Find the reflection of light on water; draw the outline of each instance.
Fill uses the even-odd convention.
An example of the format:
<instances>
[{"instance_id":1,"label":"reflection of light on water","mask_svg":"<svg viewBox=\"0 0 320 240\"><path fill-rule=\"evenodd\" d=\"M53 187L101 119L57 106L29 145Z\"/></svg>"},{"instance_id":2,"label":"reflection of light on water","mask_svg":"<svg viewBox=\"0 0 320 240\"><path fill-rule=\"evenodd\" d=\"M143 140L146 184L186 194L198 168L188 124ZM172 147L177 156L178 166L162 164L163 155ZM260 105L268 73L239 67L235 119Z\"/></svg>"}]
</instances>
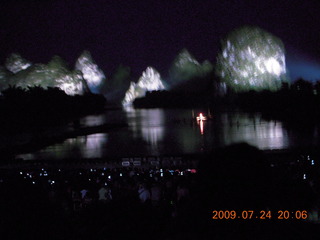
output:
<instances>
[{"instance_id":1,"label":"reflection of light on water","mask_svg":"<svg viewBox=\"0 0 320 240\"><path fill-rule=\"evenodd\" d=\"M68 139L61 143L55 144L33 153L24 155L23 159L36 159L95 158L104 157L111 154L120 155L146 154L151 155L174 153L194 153L202 151L209 151L215 148L235 143L244 142L262 149L283 149L293 145L291 143L298 144L306 139L296 137L295 133L288 132L281 122L270 121L262 119L261 114L249 114L240 112L224 113L217 114L213 120L196 124L196 114L190 120L191 110L161 109L127 109L124 111L107 111L106 117L93 116L87 117L87 124L91 125L95 125L96 121L117 122L119 119L128 121L128 127L108 133L100 133ZM318 140L320 133L316 139L310 140Z\"/></svg>"},{"instance_id":2,"label":"reflection of light on water","mask_svg":"<svg viewBox=\"0 0 320 240\"><path fill-rule=\"evenodd\" d=\"M87 127L93 126L97 126L102 125L106 123L106 116L103 114L99 114L101 115L92 115L84 117L80 120L81 125L83 125Z\"/></svg>"},{"instance_id":3,"label":"reflection of light on water","mask_svg":"<svg viewBox=\"0 0 320 240\"><path fill-rule=\"evenodd\" d=\"M286 148L288 144L288 137L286 132L283 127L281 122L272 121L268 121L262 120L260 116L257 116L253 118L248 118L247 114L240 114L234 117L235 121L230 122L225 116L222 120L226 122L225 123L224 128L226 132L223 134L226 145L239 142L246 142L261 149L279 149Z\"/></svg>"},{"instance_id":4,"label":"reflection of light on water","mask_svg":"<svg viewBox=\"0 0 320 240\"><path fill-rule=\"evenodd\" d=\"M16 159L33 160L35 159L34 154L28 153L26 154L22 154L16 155ZM20 174L22 174L21 172Z\"/></svg>"},{"instance_id":5,"label":"reflection of light on water","mask_svg":"<svg viewBox=\"0 0 320 240\"><path fill-rule=\"evenodd\" d=\"M259 139L264 146L262 147L264 148L268 148L270 149L275 148L277 149L285 147L283 128L281 123L271 122L267 122L263 127L259 127L257 130L257 139Z\"/></svg>"},{"instance_id":6,"label":"reflection of light on water","mask_svg":"<svg viewBox=\"0 0 320 240\"><path fill-rule=\"evenodd\" d=\"M130 126L133 132L134 137L137 136L142 135L143 140L152 146L152 150L157 151L158 149L159 142L163 140L164 136L164 125L165 121L164 112L162 109L152 109L144 110L146 109L135 110L131 108L125 109L128 119L131 118L131 122Z\"/></svg>"},{"instance_id":7,"label":"reflection of light on water","mask_svg":"<svg viewBox=\"0 0 320 240\"><path fill-rule=\"evenodd\" d=\"M163 138L163 127L150 127L146 128L143 128L141 129L143 138L145 141L149 143L153 146L157 146L159 141L161 141Z\"/></svg>"},{"instance_id":8,"label":"reflection of light on water","mask_svg":"<svg viewBox=\"0 0 320 240\"><path fill-rule=\"evenodd\" d=\"M204 125L203 121L201 121L199 122L200 128L200 132L202 136L204 132Z\"/></svg>"},{"instance_id":9,"label":"reflection of light on water","mask_svg":"<svg viewBox=\"0 0 320 240\"><path fill-rule=\"evenodd\" d=\"M108 140L108 134L104 133L96 133L98 134L87 135L89 136L84 136L85 140L85 142L84 146L81 147L82 155L86 158L99 158L103 156L103 151L106 146L106 144Z\"/></svg>"},{"instance_id":10,"label":"reflection of light on water","mask_svg":"<svg viewBox=\"0 0 320 240\"><path fill-rule=\"evenodd\" d=\"M164 132L164 125L163 127L164 121L164 115L163 110L159 109L154 109L150 111L143 110L142 113L143 118L144 116L143 122L145 123L141 125L141 131L143 139L152 146L153 150L157 150L159 142L163 140Z\"/></svg>"},{"instance_id":11,"label":"reflection of light on water","mask_svg":"<svg viewBox=\"0 0 320 240\"><path fill-rule=\"evenodd\" d=\"M24 160L43 159L58 159L75 158L79 157L80 158L99 158L103 157L103 153L105 148L108 141L108 134L104 133L96 133L98 134L93 134L85 136L81 136L74 138L67 139L62 143L52 145L45 148L37 152L30 154L25 154L17 155L16 158L23 158Z\"/></svg>"},{"instance_id":12,"label":"reflection of light on water","mask_svg":"<svg viewBox=\"0 0 320 240\"><path fill-rule=\"evenodd\" d=\"M67 145L72 147L72 146L76 145L83 144L86 142L85 136L81 136L81 137L72 138L65 140L65 143L67 143Z\"/></svg>"}]
</instances>

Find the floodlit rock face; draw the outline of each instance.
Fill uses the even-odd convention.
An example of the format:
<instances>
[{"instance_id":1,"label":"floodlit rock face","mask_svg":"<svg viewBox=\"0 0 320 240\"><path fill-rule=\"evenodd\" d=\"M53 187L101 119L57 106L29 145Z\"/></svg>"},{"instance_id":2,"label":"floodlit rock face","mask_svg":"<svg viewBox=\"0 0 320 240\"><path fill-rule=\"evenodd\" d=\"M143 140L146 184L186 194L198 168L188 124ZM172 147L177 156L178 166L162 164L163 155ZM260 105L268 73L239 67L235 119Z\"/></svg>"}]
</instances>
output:
<instances>
[{"instance_id":1,"label":"floodlit rock face","mask_svg":"<svg viewBox=\"0 0 320 240\"><path fill-rule=\"evenodd\" d=\"M226 39L222 41L222 49L217 59L216 73L225 84L237 92L252 90L269 90L274 91L280 88L283 81L287 79L286 74L285 55L284 46L281 40L269 33L259 28L251 27L242 27L231 32Z\"/></svg>"},{"instance_id":2,"label":"floodlit rock face","mask_svg":"<svg viewBox=\"0 0 320 240\"><path fill-rule=\"evenodd\" d=\"M0 71L0 79L1 83L0 86L2 91L10 85L25 88L35 86L40 86L44 88L51 87L57 87L65 91L69 95L82 94L87 91L86 85L85 81L82 76L82 72L78 71L70 71L67 66L67 65L63 59L55 55L48 64L35 64L25 69L19 71L14 74L9 74L5 71Z\"/></svg>"},{"instance_id":3,"label":"floodlit rock face","mask_svg":"<svg viewBox=\"0 0 320 240\"><path fill-rule=\"evenodd\" d=\"M69 95L82 94L88 90L85 87L85 81L82 75L82 72L76 70L74 71L70 71L67 66L66 62L61 58L58 56L54 56L51 61L47 64L46 69L49 73L46 75L52 75L50 76L52 83L52 84L66 92Z\"/></svg>"},{"instance_id":4,"label":"floodlit rock face","mask_svg":"<svg viewBox=\"0 0 320 240\"><path fill-rule=\"evenodd\" d=\"M133 82L131 82L129 89L128 89L122 102L123 106L131 105L136 98L143 97L145 93L144 92L141 88L137 87L137 84Z\"/></svg>"},{"instance_id":5,"label":"floodlit rock face","mask_svg":"<svg viewBox=\"0 0 320 240\"><path fill-rule=\"evenodd\" d=\"M105 79L105 76L103 72L97 65L93 60L91 55L89 51L84 51L80 56L77 61L75 66L76 70L80 70L83 74L83 77L86 81L90 90L95 93L99 93L99 87Z\"/></svg>"},{"instance_id":6,"label":"floodlit rock face","mask_svg":"<svg viewBox=\"0 0 320 240\"><path fill-rule=\"evenodd\" d=\"M147 91L154 91L161 90L165 89L164 85L161 79L160 75L155 69L151 67L146 67L148 68L144 71L137 84L137 86Z\"/></svg>"},{"instance_id":7,"label":"floodlit rock face","mask_svg":"<svg viewBox=\"0 0 320 240\"><path fill-rule=\"evenodd\" d=\"M208 61L207 60L205 61L201 64L190 54L188 50L184 49L178 54L178 55L175 59L171 67L169 73L172 87L173 86L174 86L182 83L192 79L201 78L205 77L205 76L211 72L212 72L213 68L212 64Z\"/></svg>"},{"instance_id":8,"label":"floodlit rock face","mask_svg":"<svg viewBox=\"0 0 320 240\"><path fill-rule=\"evenodd\" d=\"M32 65L31 62L30 62L23 58L18 54L16 53L12 53L6 60L5 65L7 69L13 73L16 73L22 70L26 69Z\"/></svg>"},{"instance_id":9,"label":"floodlit rock face","mask_svg":"<svg viewBox=\"0 0 320 240\"><path fill-rule=\"evenodd\" d=\"M66 94L71 95L82 94L89 91L88 90L87 88L86 90L85 81L80 71L74 71L67 74L56 79L57 86L64 91L65 91Z\"/></svg>"},{"instance_id":10,"label":"floodlit rock face","mask_svg":"<svg viewBox=\"0 0 320 240\"><path fill-rule=\"evenodd\" d=\"M26 70L22 71L15 75L10 79L10 84L18 86L23 88L27 88L29 86L33 86L38 85L44 88L51 87L57 87L65 91L69 95L82 94L85 92L84 81L81 74L78 72L64 71L64 69L53 69L43 64L35 64L30 68Z\"/></svg>"},{"instance_id":11,"label":"floodlit rock face","mask_svg":"<svg viewBox=\"0 0 320 240\"><path fill-rule=\"evenodd\" d=\"M55 87L54 74L52 74L45 64L35 64L25 70L21 71L11 77L9 81L9 85L14 85L19 87L26 88L29 86L33 86L37 85L43 87Z\"/></svg>"},{"instance_id":12,"label":"floodlit rock face","mask_svg":"<svg viewBox=\"0 0 320 240\"><path fill-rule=\"evenodd\" d=\"M143 97L145 96L146 92L151 91L165 90L165 87L161 79L160 75L155 69L151 67L147 67L147 68L142 74L137 83L135 83L131 82L130 86L127 92L126 93L124 100L122 102L123 105L130 105L136 98Z\"/></svg>"}]
</instances>

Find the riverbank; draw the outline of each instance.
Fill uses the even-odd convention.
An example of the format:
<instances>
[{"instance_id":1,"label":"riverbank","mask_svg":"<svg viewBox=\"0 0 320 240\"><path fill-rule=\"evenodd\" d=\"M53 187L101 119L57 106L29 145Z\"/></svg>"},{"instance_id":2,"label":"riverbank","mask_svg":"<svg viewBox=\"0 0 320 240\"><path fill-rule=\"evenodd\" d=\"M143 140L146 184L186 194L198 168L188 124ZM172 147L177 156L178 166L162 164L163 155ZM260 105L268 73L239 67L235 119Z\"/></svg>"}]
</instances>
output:
<instances>
[{"instance_id":1,"label":"riverbank","mask_svg":"<svg viewBox=\"0 0 320 240\"><path fill-rule=\"evenodd\" d=\"M17 154L35 151L47 146L57 143L69 138L97 133L106 132L111 130L115 130L123 127L127 127L127 123L112 123L89 127L80 127L77 120L71 126L69 125L42 128L35 131L31 131L13 135L1 135L2 139L2 143L0 147L0 152L2 156L2 162L7 158L12 160L13 156Z\"/></svg>"},{"instance_id":2,"label":"riverbank","mask_svg":"<svg viewBox=\"0 0 320 240\"><path fill-rule=\"evenodd\" d=\"M22 158L15 158L12 154L7 157L3 156L0 165L0 169L37 169L45 167L45 168L60 169L95 169L108 168L110 169L135 167L144 169L155 168L198 169L200 161L214 161L214 155L223 148L219 148L210 153L178 154L173 155L163 154L165 155L143 156L136 155L134 156L129 156L124 153L124 156L112 156L101 158L83 158L79 159L78 157L64 159L52 160L40 159L26 160ZM292 165L301 164L305 166L317 166L320 165L320 152L318 147L314 146L315 147L266 150L259 150L263 155L268 164L271 166L280 168ZM45 147L40 144L52 145L52 142L62 141L67 138L77 136L81 130L78 131L70 132L55 138L45 141L38 145L34 143L35 149L34 150ZM109 125L98 126L90 128L85 128L85 132L90 130L93 134L96 130L100 132L103 129L110 131L126 126L125 124L113 125L107 124ZM20 147L21 151L25 150L30 151L30 145L25 145ZM243 143L243 147L248 145ZM312 165L310 160L314 160Z\"/></svg>"}]
</instances>

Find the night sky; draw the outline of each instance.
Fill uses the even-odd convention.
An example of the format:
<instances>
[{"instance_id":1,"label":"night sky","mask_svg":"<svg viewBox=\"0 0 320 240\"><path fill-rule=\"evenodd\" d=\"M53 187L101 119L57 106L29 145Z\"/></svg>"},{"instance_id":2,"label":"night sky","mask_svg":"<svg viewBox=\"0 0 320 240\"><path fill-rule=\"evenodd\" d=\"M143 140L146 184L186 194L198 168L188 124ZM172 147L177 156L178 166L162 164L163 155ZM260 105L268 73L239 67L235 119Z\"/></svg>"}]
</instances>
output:
<instances>
[{"instance_id":1,"label":"night sky","mask_svg":"<svg viewBox=\"0 0 320 240\"><path fill-rule=\"evenodd\" d=\"M312 1L280 0L271 1L229 0L220 1L216 0L160 0L156 1L148 0L80 0L76 1L70 0L13 0L0 3L0 28L0 65L4 64L5 59L11 52L18 52L25 58L35 63L47 63L54 54L62 57L73 67L77 58L83 50L89 50L97 63L103 70L108 78L119 63L132 67L133 76L139 76L147 66L152 66L159 70L162 75L166 77L168 69L174 58L181 49L186 48L201 62L206 59L214 62L219 48L220 39L233 29L245 25L256 25L268 31L283 40L287 51L287 64L291 74L308 74L312 71L320 73L320 46L320 3L316 0Z\"/></svg>"}]
</instances>

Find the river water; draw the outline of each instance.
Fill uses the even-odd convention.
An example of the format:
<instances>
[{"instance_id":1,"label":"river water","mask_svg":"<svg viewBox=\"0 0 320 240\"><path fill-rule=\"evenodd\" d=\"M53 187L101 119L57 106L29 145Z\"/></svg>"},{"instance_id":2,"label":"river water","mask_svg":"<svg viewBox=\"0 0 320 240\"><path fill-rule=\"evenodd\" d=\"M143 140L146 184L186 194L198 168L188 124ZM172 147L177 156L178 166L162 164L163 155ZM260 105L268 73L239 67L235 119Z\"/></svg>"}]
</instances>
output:
<instances>
[{"instance_id":1,"label":"river water","mask_svg":"<svg viewBox=\"0 0 320 240\"><path fill-rule=\"evenodd\" d=\"M212 117L210 120L201 122L193 121L192 118L201 112L205 115L209 115L207 111L198 109L193 110L189 109L128 109L124 110L109 110L103 114L89 116L82 118L80 122L82 126L93 126L106 123L127 122L129 127L111 130L105 133L100 133L68 139L62 142L47 147L39 151L18 156L27 159L48 159L85 158L101 158L113 156L121 157L170 155L198 153L211 151L215 148L235 143L245 142L258 148L263 150L282 149L286 149L291 147L315 145L319 143L319 133L317 127L307 128L291 129L285 126L285 124L279 121L263 119L259 113L252 114L240 112L211 113Z\"/></svg>"}]
</instances>

